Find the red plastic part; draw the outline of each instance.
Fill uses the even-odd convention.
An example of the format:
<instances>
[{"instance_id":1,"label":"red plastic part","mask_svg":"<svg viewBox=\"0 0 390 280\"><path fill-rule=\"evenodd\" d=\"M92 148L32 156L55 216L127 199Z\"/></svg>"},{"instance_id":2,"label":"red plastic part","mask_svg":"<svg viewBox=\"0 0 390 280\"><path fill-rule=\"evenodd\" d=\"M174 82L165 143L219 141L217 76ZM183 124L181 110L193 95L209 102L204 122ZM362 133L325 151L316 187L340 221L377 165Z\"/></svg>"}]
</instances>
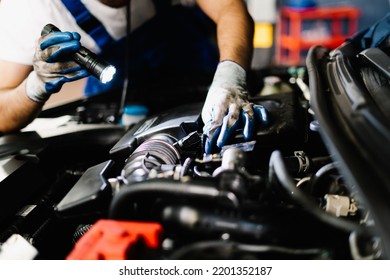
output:
<instances>
[{"instance_id":1,"label":"red plastic part","mask_svg":"<svg viewBox=\"0 0 390 280\"><path fill-rule=\"evenodd\" d=\"M71 260L123 260L127 259L127 253L131 248L134 245L141 241L143 242L146 247L153 249L159 248L161 239L162 229L162 225L156 223L124 221L108 220L99 220L79 239L75 246L66 259Z\"/></svg>"}]
</instances>

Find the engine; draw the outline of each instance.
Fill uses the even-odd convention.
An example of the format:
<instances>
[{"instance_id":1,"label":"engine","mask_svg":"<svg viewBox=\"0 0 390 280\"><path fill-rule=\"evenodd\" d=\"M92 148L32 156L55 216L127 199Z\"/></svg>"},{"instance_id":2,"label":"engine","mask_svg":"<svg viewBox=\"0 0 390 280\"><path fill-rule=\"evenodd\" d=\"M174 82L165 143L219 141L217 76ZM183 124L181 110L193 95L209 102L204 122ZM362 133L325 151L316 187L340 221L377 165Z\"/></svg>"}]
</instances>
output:
<instances>
[{"instance_id":1,"label":"engine","mask_svg":"<svg viewBox=\"0 0 390 280\"><path fill-rule=\"evenodd\" d=\"M381 240L374 228L374 221L360 192L341 170L339 158L330 153L320 134L321 128L310 105L305 78L290 71L287 79L283 77L273 93L251 95L251 102L264 106L269 113L270 123L258 128L255 139L246 143L238 130L236 137L216 154L205 155L200 115L202 103L185 104L151 116L130 127L87 128L77 119L75 123L84 133L67 132L65 137L75 137L77 144L70 149L62 146L64 135L47 137L43 147L31 147L29 153L17 156L28 160L29 164L46 175L35 180L50 187L41 187L32 197L12 219L6 219L8 227L2 228L1 241L5 245L14 234L22 236L39 252L32 258L41 259L374 259L383 258ZM57 168L51 166L53 149L63 164ZM35 162L30 151L35 151L40 163ZM49 170L54 172L55 176L47 176ZM109 150L101 149L101 144ZM82 162L85 168L79 168Z\"/></svg>"},{"instance_id":2,"label":"engine","mask_svg":"<svg viewBox=\"0 0 390 280\"><path fill-rule=\"evenodd\" d=\"M369 223L369 218L362 205L338 170L337 164L325 150L318 134L318 124L313 120L306 102L298 93L284 92L265 97L254 98L253 102L263 105L270 113L271 123L265 127L259 128L256 140L244 143L238 133L232 144L224 147L218 154L208 155L203 154L202 124L199 115L201 104L186 105L147 119L130 128L109 152L109 160L89 168L56 207L56 213L64 220L77 221L81 218L91 223L81 223L75 227L76 244L67 258L71 259L96 258L108 259L113 258L210 259L340 259L378 257L377 240L361 229L363 220ZM121 251L112 255L112 245L121 243Z\"/></svg>"}]
</instances>

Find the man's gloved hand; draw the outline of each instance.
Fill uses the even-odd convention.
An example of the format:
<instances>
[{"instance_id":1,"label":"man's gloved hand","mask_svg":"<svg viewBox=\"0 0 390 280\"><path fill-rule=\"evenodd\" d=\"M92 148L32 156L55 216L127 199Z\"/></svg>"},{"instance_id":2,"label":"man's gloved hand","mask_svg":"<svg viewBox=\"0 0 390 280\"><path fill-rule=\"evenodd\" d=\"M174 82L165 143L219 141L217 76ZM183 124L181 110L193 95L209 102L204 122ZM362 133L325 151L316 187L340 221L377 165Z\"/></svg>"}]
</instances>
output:
<instances>
[{"instance_id":1,"label":"man's gloved hand","mask_svg":"<svg viewBox=\"0 0 390 280\"><path fill-rule=\"evenodd\" d=\"M39 103L45 102L50 96L50 95L59 91L64 83L74 81L85 77L89 75L89 72L83 67L72 60L72 55L80 49L80 36L78 33L64 32L53 32L40 37L33 60L34 71L31 72L27 79L26 88L27 96L32 100Z\"/></svg>"},{"instance_id":2,"label":"man's gloved hand","mask_svg":"<svg viewBox=\"0 0 390 280\"><path fill-rule=\"evenodd\" d=\"M248 100L248 94L246 90L246 72L240 65L232 61L227 60L219 63L212 83L207 95L205 103L202 110L202 119L204 123L203 133L206 135L205 153L210 154L218 147L220 148L225 145L238 129L242 128L242 132L245 141L252 139L259 124L267 124L269 120L267 111L263 106L251 104Z\"/></svg>"}]
</instances>

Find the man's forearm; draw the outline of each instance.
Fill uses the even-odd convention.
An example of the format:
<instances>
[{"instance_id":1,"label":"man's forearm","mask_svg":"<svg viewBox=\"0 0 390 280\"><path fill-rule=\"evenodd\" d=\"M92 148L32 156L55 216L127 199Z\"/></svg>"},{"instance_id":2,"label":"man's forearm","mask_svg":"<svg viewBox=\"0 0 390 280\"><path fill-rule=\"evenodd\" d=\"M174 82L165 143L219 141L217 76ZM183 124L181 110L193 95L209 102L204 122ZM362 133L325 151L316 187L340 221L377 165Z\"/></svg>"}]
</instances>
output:
<instances>
[{"instance_id":1,"label":"man's forearm","mask_svg":"<svg viewBox=\"0 0 390 280\"><path fill-rule=\"evenodd\" d=\"M38 115L42 108L43 104L39 104L29 99L26 94L25 90L25 86L26 80L15 89L6 89L0 90L0 132L6 133L18 130L24 127L28 124Z\"/></svg>"},{"instance_id":2,"label":"man's forearm","mask_svg":"<svg viewBox=\"0 0 390 280\"><path fill-rule=\"evenodd\" d=\"M229 59L238 63L246 69L249 69L252 57L253 49L253 22L246 10L238 11L244 9L241 5L236 5L236 7L231 9L227 7L220 17L217 28L218 43L220 52L220 60L225 60Z\"/></svg>"},{"instance_id":3,"label":"man's forearm","mask_svg":"<svg viewBox=\"0 0 390 280\"><path fill-rule=\"evenodd\" d=\"M232 60L238 63L246 69L249 69L253 52L253 41L254 26L253 21L247 10L246 4L240 0L224 0L218 1L198 0L199 5L211 19L215 21L217 25L217 40L220 53L220 60Z\"/></svg>"}]
</instances>

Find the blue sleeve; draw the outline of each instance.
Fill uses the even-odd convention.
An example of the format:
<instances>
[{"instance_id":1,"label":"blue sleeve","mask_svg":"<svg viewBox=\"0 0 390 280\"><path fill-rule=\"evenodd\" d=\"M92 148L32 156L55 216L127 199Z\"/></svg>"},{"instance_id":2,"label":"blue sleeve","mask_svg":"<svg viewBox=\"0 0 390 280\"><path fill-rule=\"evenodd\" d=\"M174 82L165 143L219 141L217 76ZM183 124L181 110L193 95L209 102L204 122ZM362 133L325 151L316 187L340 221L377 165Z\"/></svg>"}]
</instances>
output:
<instances>
[{"instance_id":1,"label":"blue sleeve","mask_svg":"<svg viewBox=\"0 0 390 280\"><path fill-rule=\"evenodd\" d=\"M390 12L386 16L378 21L370 27L364 30L359 32L350 39L357 48L364 49L378 47L389 37L390 33Z\"/></svg>"}]
</instances>

